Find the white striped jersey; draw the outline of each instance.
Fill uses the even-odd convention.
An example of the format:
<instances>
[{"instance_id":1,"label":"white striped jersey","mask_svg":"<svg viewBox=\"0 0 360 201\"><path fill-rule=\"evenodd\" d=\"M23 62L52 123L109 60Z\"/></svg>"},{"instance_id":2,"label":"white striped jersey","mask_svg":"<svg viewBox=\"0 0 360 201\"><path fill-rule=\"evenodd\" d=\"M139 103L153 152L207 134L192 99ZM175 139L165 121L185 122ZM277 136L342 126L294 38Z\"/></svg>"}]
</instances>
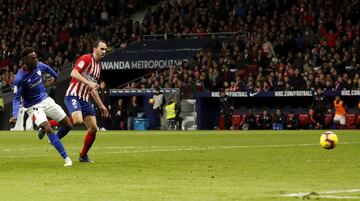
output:
<instances>
[{"instance_id":1,"label":"white striped jersey","mask_svg":"<svg viewBox=\"0 0 360 201\"><path fill-rule=\"evenodd\" d=\"M100 63L96 62L95 58L90 54L86 54L79 57L74 66L74 69L78 70L79 73L85 78L90 81L94 82L98 82L100 76L100 72L101 68ZM90 88L85 84L81 82L74 78L71 78L70 84L66 92L66 96L74 96L86 101L89 101L90 95Z\"/></svg>"}]
</instances>

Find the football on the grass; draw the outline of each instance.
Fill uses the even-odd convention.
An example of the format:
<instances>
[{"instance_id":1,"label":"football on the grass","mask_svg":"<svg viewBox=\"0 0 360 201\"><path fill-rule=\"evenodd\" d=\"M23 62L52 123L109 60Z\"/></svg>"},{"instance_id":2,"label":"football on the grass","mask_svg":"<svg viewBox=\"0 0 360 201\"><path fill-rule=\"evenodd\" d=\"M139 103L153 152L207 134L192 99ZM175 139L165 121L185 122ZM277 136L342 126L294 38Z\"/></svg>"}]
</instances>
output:
<instances>
[{"instance_id":1,"label":"football on the grass","mask_svg":"<svg viewBox=\"0 0 360 201\"><path fill-rule=\"evenodd\" d=\"M327 131L321 135L320 140L320 146L325 149L331 149L335 148L338 143L338 138L336 134L334 132L330 131Z\"/></svg>"}]
</instances>

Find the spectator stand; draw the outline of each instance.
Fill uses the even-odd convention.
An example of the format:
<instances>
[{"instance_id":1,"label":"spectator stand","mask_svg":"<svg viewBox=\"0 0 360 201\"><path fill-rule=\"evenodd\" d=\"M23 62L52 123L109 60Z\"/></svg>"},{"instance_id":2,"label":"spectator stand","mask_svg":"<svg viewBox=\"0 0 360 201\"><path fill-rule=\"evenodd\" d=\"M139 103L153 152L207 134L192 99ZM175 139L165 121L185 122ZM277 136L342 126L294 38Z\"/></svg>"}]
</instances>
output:
<instances>
[{"instance_id":1,"label":"spectator stand","mask_svg":"<svg viewBox=\"0 0 360 201\"><path fill-rule=\"evenodd\" d=\"M312 99L312 91L288 91L285 93L276 92L272 93L259 93L254 96L250 96L250 92L228 92L228 95L235 98L235 110L232 119L233 129L241 129L241 126L244 122L248 108L254 108L254 112L255 116L259 116L265 107L272 114L274 114L276 108L283 108L282 111L286 114L290 111L294 111L298 119L299 119L300 129L309 129L310 119L308 112L309 112L309 103ZM220 116L218 110L219 104L218 100L219 92L213 92L207 93L204 92L196 94L197 129L212 129L216 128L223 129L224 123L223 117ZM348 94L347 96L343 96L343 98L348 104L349 108L348 113L346 116L346 129L354 129L358 127L359 120L355 107L358 101L358 96L359 90L349 91L327 92L324 94L331 99L333 97L340 94ZM330 129L333 124L333 114L325 114L325 119L323 129ZM278 95L282 93L282 97Z\"/></svg>"}]
</instances>

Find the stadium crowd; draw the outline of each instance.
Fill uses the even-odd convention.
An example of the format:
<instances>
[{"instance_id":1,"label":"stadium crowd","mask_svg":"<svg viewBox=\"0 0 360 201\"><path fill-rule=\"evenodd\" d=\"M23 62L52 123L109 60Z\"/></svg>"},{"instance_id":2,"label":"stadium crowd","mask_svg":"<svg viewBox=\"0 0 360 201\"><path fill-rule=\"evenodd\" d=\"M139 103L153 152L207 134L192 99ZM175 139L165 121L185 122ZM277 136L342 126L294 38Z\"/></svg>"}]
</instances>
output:
<instances>
[{"instance_id":1,"label":"stadium crowd","mask_svg":"<svg viewBox=\"0 0 360 201\"><path fill-rule=\"evenodd\" d=\"M189 96L195 91L210 90L215 91L223 88L227 91L237 91L242 90L253 91L313 89L319 87L329 90L352 89L360 89L359 68L360 57L359 46L360 39L359 10L354 8L359 6L358 1L337 1L333 0L315 1L250 1L246 0L228 1L168 1L163 5L146 13L142 23L131 21L129 16L143 1L126 0L118 1L107 1L91 0L91 2L77 1L53 3L49 1L20 1L5 1L0 9L1 27L0 39L1 43L0 52L1 88L11 85L14 75L21 64L19 52L24 46L34 46L38 51L41 59L57 69L71 62L78 56L90 50L91 41L101 38L109 42L110 47L117 48L131 40L136 40L141 36L147 34L195 34L197 38L205 37L204 33L221 32L239 32L233 35L233 40L222 40L213 35L209 49L198 53L191 64L185 63L178 67L174 66L168 74L159 74L132 86L134 87L179 87Z\"/></svg>"},{"instance_id":2,"label":"stadium crowd","mask_svg":"<svg viewBox=\"0 0 360 201\"><path fill-rule=\"evenodd\" d=\"M175 87L180 88L183 98L193 98L195 91L244 91L253 92L277 90L310 90L315 91L319 89L324 91L349 90L360 90L360 53L359 49L360 37L359 9L358 1L240 1L184 1L174 2L147 14L143 21L151 27L150 34L165 34L175 37L203 38L209 36L205 33L218 32L233 32L232 40L222 38L212 33L209 48L201 51L189 62L184 62L178 66L171 66L170 70L151 74L147 79L143 78L139 83L133 83L125 88L146 88L159 87L168 88ZM310 128L318 128L319 121L310 114L305 114L310 121L304 125L299 124L298 116L291 111L283 121L283 128L287 129ZM259 121L260 114L252 126L245 124L245 129L252 129L256 128L269 129L273 123L271 119L266 123ZM268 111L264 111L265 120L269 116ZM322 116L320 124L325 124Z\"/></svg>"},{"instance_id":3,"label":"stadium crowd","mask_svg":"<svg viewBox=\"0 0 360 201\"><path fill-rule=\"evenodd\" d=\"M184 62L178 66L170 66L170 70L156 72L138 82L131 83L127 88L180 88L183 98L192 98L196 91L247 91L251 92L275 90L314 90L319 87L325 90L360 89L360 54L359 47L360 39L359 2L350 0L289 1L237 0L226 1L218 0L170 0L145 14L143 22L133 22L130 17L134 10L144 4L152 4L154 1L136 0L102 1L98 0L82 1L38 1L17 0L13 1L3 1L0 7L0 87L3 92L9 90L17 70L21 65L20 50L26 46L33 46L38 52L40 59L59 70L63 66L70 63L81 54L90 51L91 42L100 38L106 40L110 48L119 48L134 40L138 40L144 35L165 34L171 38L181 34L181 38L191 37L202 38L211 37L209 47L197 53L192 61ZM217 34L208 35L206 33L229 32L231 37L225 38Z\"/></svg>"},{"instance_id":4,"label":"stadium crowd","mask_svg":"<svg viewBox=\"0 0 360 201\"><path fill-rule=\"evenodd\" d=\"M139 7L153 3L153 1L137 0L104 1L96 0L83 1L79 0L69 1L63 1L43 0L39 1L23 0L18 0L8 1L1 1L0 10L0 88L5 92L9 91L13 80L18 68L23 65L20 59L20 51L27 46L31 46L37 50L40 59L54 68L57 72L64 66L73 62L74 59L83 54L91 51L91 43L99 38L108 41L108 46L114 49L125 45L129 42L138 38L140 33L136 31L138 24L134 22L130 19L130 15Z\"/></svg>"},{"instance_id":5,"label":"stadium crowd","mask_svg":"<svg viewBox=\"0 0 360 201\"><path fill-rule=\"evenodd\" d=\"M134 83L127 88L172 87L181 87L184 97L191 97L195 91L218 91L223 88L227 91L253 91L286 90L312 90L319 88L326 90L360 89L360 53L359 49L360 33L359 10L352 8L359 7L359 3L354 1L245 1L182 1L170 3L147 14L144 19L144 24L149 24L151 28L150 34L173 33L180 33L185 34L194 33L197 38L205 37L204 32L239 32L233 35L233 40L224 40L212 34L209 48L198 53L191 62L184 62L179 67L171 66L170 71L152 74L149 79L144 79L139 83Z\"/></svg>"}]
</instances>

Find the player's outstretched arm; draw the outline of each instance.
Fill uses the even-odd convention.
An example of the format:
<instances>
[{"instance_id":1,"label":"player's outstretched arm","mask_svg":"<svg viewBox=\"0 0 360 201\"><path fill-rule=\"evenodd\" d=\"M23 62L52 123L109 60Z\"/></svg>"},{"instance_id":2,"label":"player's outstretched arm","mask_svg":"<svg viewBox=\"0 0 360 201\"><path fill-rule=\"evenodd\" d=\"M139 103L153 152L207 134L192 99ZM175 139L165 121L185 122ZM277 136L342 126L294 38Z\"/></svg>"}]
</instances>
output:
<instances>
[{"instance_id":1,"label":"player's outstretched arm","mask_svg":"<svg viewBox=\"0 0 360 201\"><path fill-rule=\"evenodd\" d=\"M57 80L58 79L58 75L50 66L45 64L41 62L39 62L39 64L40 70L49 74Z\"/></svg>"},{"instance_id":2,"label":"player's outstretched arm","mask_svg":"<svg viewBox=\"0 0 360 201\"><path fill-rule=\"evenodd\" d=\"M43 72L44 72L51 75L53 77L46 78L45 82L45 86L49 86L55 83L59 76L58 75L53 69L54 68L52 68L48 65L39 61L38 64L38 66L42 73Z\"/></svg>"}]
</instances>

